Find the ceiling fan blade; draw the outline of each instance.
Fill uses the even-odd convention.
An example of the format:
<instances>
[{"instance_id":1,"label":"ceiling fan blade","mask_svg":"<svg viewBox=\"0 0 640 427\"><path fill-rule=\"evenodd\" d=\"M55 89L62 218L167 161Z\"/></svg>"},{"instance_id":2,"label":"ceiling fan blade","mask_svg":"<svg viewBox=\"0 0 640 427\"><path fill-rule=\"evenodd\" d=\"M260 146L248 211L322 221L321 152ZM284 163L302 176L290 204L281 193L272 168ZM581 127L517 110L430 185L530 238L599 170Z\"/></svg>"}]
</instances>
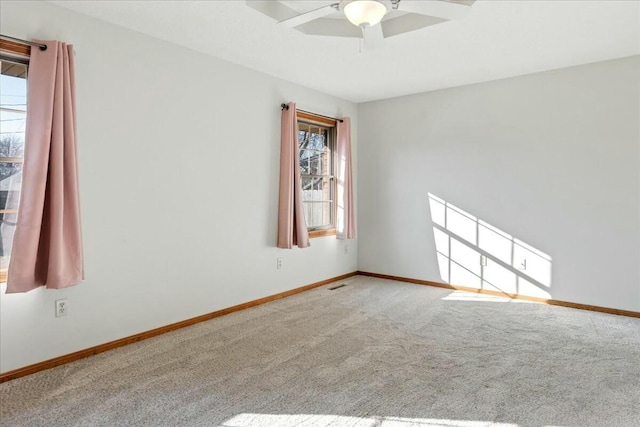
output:
<instances>
[{"instance_id":1,"label":"ceiling fan blade","mask_svg":"<svg viewBox=\"0 0 640 427\"><path fill-rule=\"evenodd\" d=\"M468 5L439 0L401 0L398 6L398 10L406 12L421 14L449 20L460 19L466 15L470 8Z\"/></svg>"},{"instance_id":2,"label":"ceiling fan blade","mask_svg":"<svg viewBox=\"0 0 640 427\"><path fill-rule=\"evenodd\" d=\"M384 37L382 26L380 23L376 25L364 28L363 33L364 42L364 46L365 50L374 50L380 47L382 44Z\"/></svg>"},{"instance_id":3,"label":"ceiling fan blade","mask_svg":"<svg viewBox=\"0 0 640 427\"><path fill-rule=\"evenodd\" d=\"M323 17L337 11L332 5L328 5L311 11L295 16L291 18L280 21L279 24L289 27L295 27L300 25L314 20Z\"/></svg>"}]
</instances>

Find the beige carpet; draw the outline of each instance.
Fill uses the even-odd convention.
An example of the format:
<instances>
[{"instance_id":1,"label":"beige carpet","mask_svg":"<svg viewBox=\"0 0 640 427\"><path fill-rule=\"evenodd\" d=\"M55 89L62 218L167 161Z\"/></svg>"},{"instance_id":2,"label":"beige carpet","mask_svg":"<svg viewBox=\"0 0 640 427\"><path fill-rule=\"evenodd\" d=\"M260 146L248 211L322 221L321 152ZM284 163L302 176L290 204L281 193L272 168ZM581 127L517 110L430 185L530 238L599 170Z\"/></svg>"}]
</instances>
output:
<instances>
[{"instance_id":1,"label":"beige carpet","mask_svg":"<svg viewBox=\"0 0 640 427\"><path fill-rule=\"evenodd\" d=\"M348 286L331 291L328 286L237 313L0 385L0 425L5 426L145 426L312 427L321 426L446 427L640 426L640 319L630 318L529 303L514 302L441 289L362 277L347 279Z\"/></svg>"}]
</instances>

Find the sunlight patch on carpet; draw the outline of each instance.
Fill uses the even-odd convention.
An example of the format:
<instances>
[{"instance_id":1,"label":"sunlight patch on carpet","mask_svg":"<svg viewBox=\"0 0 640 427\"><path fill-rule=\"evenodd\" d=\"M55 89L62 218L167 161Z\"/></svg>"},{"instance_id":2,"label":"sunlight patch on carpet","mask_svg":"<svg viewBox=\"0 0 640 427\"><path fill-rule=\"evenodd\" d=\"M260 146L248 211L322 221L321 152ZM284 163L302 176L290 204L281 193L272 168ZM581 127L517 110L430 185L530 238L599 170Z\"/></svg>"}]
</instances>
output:
<instances>
[{"instance_id":1,"label":"sunlight patch on carpet","mask_svg":"<svg viewBox=\"0 0 640 427\"><path fill-rule=\"evenodd\" d=\"M536 302L519 299L514 299L507 297L496 296L494 295L480 294L464 291L453 291L452 293L442 298L442 300L464 301L477 302L500 302L523 303L536 304Z\"/></svg>"},{"instance_id":2,"label":"sunlight patch on carpet","mask_svg":"<svg viewBox=\"0 0 640 427\"><path fill-rule=\"evenodd\" d=\"M483 421L436 419L405 418L399 417L361 417L313 414L265 414L245 413L237 415L223 423L222 427L499 427L518 427L517 424Z\"/></svg>"}]
</instances>

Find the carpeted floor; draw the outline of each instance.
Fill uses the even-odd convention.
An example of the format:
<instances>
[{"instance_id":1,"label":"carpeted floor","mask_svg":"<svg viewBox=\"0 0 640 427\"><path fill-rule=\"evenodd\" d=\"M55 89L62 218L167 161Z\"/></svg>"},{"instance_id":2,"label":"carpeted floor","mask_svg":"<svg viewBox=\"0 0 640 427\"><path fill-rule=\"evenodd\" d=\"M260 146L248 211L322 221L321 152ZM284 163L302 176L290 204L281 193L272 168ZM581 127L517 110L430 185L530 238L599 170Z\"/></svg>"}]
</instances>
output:
<instances>
[{"instance_id":1,"label":"carpeted floor","mask_svg":"<svg viewBox=\"0 0 640 427\"><path fill-rule=\"evenodd\" d=\"M387 427L446 427L640 426L640 319L520 302L358 276L346 281L348 286L329 291L331 285L230 315L0 385L0 424L4 426L111 426L344 427L378 426Z\"/></svg>"}]
</instances>

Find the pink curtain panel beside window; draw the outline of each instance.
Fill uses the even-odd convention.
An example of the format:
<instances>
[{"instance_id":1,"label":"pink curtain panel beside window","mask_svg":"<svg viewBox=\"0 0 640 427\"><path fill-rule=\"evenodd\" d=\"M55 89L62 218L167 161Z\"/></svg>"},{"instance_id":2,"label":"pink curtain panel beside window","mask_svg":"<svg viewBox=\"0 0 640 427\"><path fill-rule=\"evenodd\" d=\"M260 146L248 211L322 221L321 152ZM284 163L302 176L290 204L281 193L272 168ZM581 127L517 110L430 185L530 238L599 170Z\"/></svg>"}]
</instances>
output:
<instances>
[{"instance_id":1,"label":"pink curtain panel beside window","mask_svg":"<svg viewBox=\"0 0 640 427\"><path fill-rule=\"evenodd\" d=\"M289 249L296 245L301 248L309 247L310 243L306 223L305 223L300 174L298 139L298 131L296 107L296 103L288 103L288 109L282 109L281 124L281 145L280 168L279 203L278 220L278 236L277 247Z\"/></svg>"},{"instance_id":2,"label":"pink curtain panel beside window","mask_svg":"<svg viewBox=\"0 0 640 427\"><path fill-rule=\"evenodd\" d=\"M32 49L29 67L27 97L28 112L27 117L21 198L8 273L7 293L26 292L41 286L49 288L62 288L78 284L84 279L84 273L78 184L74 65L73 46L57 41L36 41L49 47L44 51L36 48Z\"/></svg>"},{"instance_id":3,"label":"pink curtain panel beside window","mask_svg":"<svg viewBox=\"0 0 640 427\"><path fill-rule=\"evenodd\" d=\"M336 237L339 239L356 239L356 223L352 171L351 129L350 122L350 118L344 118L337 122L337 136L338 178L338 214L337 233Z\"/></svg>"}]
</instances>

